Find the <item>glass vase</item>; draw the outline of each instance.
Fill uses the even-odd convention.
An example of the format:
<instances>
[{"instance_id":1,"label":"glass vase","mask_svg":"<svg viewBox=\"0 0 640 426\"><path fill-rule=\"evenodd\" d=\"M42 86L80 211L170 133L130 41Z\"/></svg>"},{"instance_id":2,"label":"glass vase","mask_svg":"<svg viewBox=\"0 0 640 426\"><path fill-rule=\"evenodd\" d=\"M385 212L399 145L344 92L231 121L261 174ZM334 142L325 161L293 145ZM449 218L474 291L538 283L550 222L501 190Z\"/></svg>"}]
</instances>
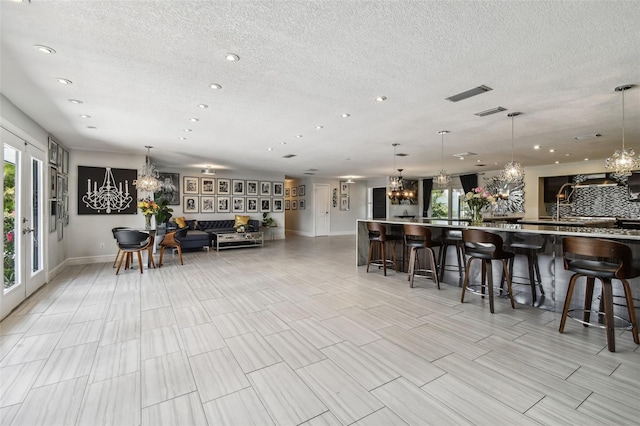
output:
<instances>
[{"instance_id":1,"label":"glass vase","mask_svg":"<svg viewBox=\"0 0 640 426\"><path fill-rule=\"evenodd\" d=\"M471 225L474 226L481 226L483 222L483 220L481 208L472 208L471 211Z\"/></svg>"},{"instance_id":2,"label":"glass vase","mask_svg":"<svg viewBox=\"0 0 640 426\"><path fill-rule=\"evenodd\" d=\"M146 230L150 230L151 228L151 215L146 215L144 216L145 220L145 228Z\"/></svg>"}]
</instances>

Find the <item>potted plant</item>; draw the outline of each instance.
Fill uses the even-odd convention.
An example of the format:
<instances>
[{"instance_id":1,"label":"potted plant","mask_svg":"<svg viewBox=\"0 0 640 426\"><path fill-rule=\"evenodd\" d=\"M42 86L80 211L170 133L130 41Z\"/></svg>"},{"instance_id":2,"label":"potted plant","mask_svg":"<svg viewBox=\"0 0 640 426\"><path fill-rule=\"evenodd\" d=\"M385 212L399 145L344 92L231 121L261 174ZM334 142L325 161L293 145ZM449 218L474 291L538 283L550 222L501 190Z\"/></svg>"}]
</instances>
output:
<instances>
[{"instance_id":1,"label":"potted plant","mask_svg":"<svg viewBox=\"0 0 640 426\"><path fill-rule=\"evenodd\" d=\"M269 213L268 212L264 212L263 215L262 227L271 227L276 226L275 220L271 217L269 217Z\"/></svg>"},{"instance_id":2,"label":"potted plant","mask_svg":"<svg viewBox=\"0 0 640 426\"><path fill-rule=\"evenodd\" d=\"M156 204L158 205L158 209L155 214L156 222L156 226L165 226L172 216L173 209L168 206L169 200L165 198L160 197L156 197Z\"/></svg>"}]
</instances>

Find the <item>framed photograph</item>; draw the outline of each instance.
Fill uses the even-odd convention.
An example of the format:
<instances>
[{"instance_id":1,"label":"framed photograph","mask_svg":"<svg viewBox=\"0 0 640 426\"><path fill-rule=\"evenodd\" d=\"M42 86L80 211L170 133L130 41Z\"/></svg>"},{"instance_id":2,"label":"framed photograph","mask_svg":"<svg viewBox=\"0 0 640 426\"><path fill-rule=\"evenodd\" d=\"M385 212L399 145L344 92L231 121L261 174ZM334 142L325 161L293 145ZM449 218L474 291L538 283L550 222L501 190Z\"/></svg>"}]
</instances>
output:
<instances>
[{"instance_id":1,"label":"framed photograph","mask_svg":"<svg viewBox=\"0 0 640 426\"><path fill-rule=\"evenodd\" d=\"M65 149L63 152L63 156L62 171L64 174L68 174L69 172L69 152Z\"/></svg>"},{"instance_id":2,"label":"framed photograph","mask_svg":"<svg viewBox=\"0 0 640 426\"><path fill-rule=\"evenodd\" d=\"M290 200L285 200L284 206L285 210L290 210Z\"/></svg>"},{"instance_id":3,"label":"framed photograph","mask_svg":"<svg viewBox=\"0 0 640 426\"><path fill-rule=\"evenodd\" d=\"M291 205L291 209L293 210L297 210L298 208L298 201L296 200L292 200Z\"/></svg>"},{"instance_id":4,"label":"framed photograph","mask_svg":"<svg viewBox=\"0 0 640 426\"><path fill-rule=\"evenodd\" d=\"M205 177L201 177L200 180L200 193L202 194L211 195L215 194L215 178Z\"/></svg>"},{"instance_id":5,"label":"framed photograph","mask_svg":"<svg viewBox=\"0 0 640 426\"><path fill-rule=\"evenodd\" d=\"M57 197L56 197L59 202L63 202L64 186L64 181L62 173L58 173L57 176L57 184L56 182L57 188Z\"/></svg>"},{"instance_id":6,"label":"framed photograph","mask_svg":"<svg viewBox=\"0 0 640 426\"><path fill-rule=\"evenodd\" d=\"M186 213L198 213L199 211L199 197L197 196L184 196L183 199L183 212Z\"/></svg>"},{"instance_id":7,"label":"framed photograph","mask_svg":"<svg viewBox=\"0 0 640 426\"><path fill-rule=\"evenodd\" d=\"M58 220L59 223L58 223L56 228L57 232L58 241L62 240L64 236L64 227L61 219ZM57 203L59 204L58 207L59 208L61 207L61 203ZM61 217L59 216L58 216L59 218Z\"/></svg>"},{"instance_id":8,"label":"framed photograph","mask_svg":"<svg viewBox=\"0 0 640 426\"><path fill-rule=\"evenodd\" d=\"M245 180L233 179L232 184L232 194L235 195L244 195L245 193Z\"/></svg>"},{"instance_id":9,"label":"framed photograph","mask_svg":"<svg viewBox=\"0 0 640 426\"><path fill-rule=\"evenodd\" d=\"M270 212L271 210L271 199L269 198L261 198L260 201L260 211L263 212Z\"/></svg>"},{"instance_id":10,"label":"framed photograph","mask_svg":"<svg viewBox=\"0 0 640 426\"><path fill-rule=\"evenodd\" d=\"M275 197L283 197L284 193L284 183L282 182L274 182L273 184L272 191L272 195Z\"/></svg>"},{"instance_id":11,"label":"framed photograph","mask_svg":"<svg viewBox=\"0 0 640 426\"><path fill-rule=\"evenodd\" d=\"M186 176L184 177L183 188L183 193L186 194L198 194L199 192L199 178L195 177L190 177Z\"/></svg>"},{"instance_id":12,"label":"framed photograph","mask_svg":"<svg viewBox=\"0 0 640 426\"><path fill-rule=\"evenodd\" d=\"M303 197L301 196L305 196L305 185L300 185L298 188L298 196Z\"/></svg>"},{"instance_id":13,"label":"framed photograph","mask_svg":"<svg viewBox=\"0 0 640 426\"><path fill-rule=\"evenodd\" d=\"M228 179L217 179L217 184L218 182L217 189L217 194L220 195L230 195L231 191L230 184L230 180Z\"/></svg>"},{"instance_id":14,"label":"framed photograph","mask_svg":"<svg viewBox=\"0 0 640 426\"><path fill-rule=\"evenodd\" d=\"M258 194L258 181L254 180L248 180L247 179L245 188L246 194L246 195L250 195L257 196Z\"/></svg>"},{"instance_id":15,"label":"framed photograph","mask_svg":"<svg viewBox=\"0 0 640 426\"><path fill-rule=\"evenodd\" d=\"M290 197L290 188L285 188L285 196L286 198Z\"/></svg>"},{"instance_id":16,"label":"framed photograph","mask_svg":"<svg viewBox=\"0 0 640 426\"><path fill-rule=\"evenodd\" d=\"M340 181L340 195L349 195L349 184L345 181Z\"/></svg>"},{"instance_id":17,"label":"framed photograph","mask_svg":"<svg viewBox=\"0 0 640 426\"><path fill-rule=\"evenodd\" d=\"M56 231L57 217L57 201L55 200L50 200L50 206L49 227L49 232L51 233L55 231Z\"/></svg>"},{"instance_id":18,"label":"framed photograph","mask_svg":"<svg viewBox=\"0 0 640 426\"><path fill-rule=\"evenodd\" d=\"M171 194L171 199L169 199L168 205L180 205L181 198L180 197L180 174L176 173L159 172L159 178L164 185L175 188L175 190Z\"/></svg>"},{"instance_id":19,"label":"framed photograph","mask_svg":"<svg viewBox=\"0 0 640 426\"><path fill-rule=\"evenodd\" d=\"M56 165L57 164L58 154L58 144L52 139L54 138L49 137L48 139L49 159L49 163Z\"/></svg>"},{"instance_id":20,"label":"framed photograph","mask_svg":"<svg viewBox=\"0 0 640 426\"><path fill-rule=\"evenodd\" d=\"M267 196L271 195L271 182L260 181L260 195L263 196Z\"/></svg>"},{"instance_id":21,"label":"framed photograph","mask_svg":"<svg viewBox=\"0 0 640 426\"><path fill-rule=\"evenodd\" d=\"M292 187L291 190L291 195L292 197L296 197L297 195L297 187Z\"/></svg>"},{"instance_id":22,"label":"framed photograph","mask_svg":"<svg viewBox=\"0 0 640 426\"><path fill-rule=\"evenodd\" d=\"M218 196L217 199L217 212L220 213L226 213L230 212L230 197L226 196L222 197L223 196Z\"/></svg>"},{"instance_id":23,"label":"framed photograph","mask_svg":"<svg viewBox=\"0 0 640 426\"><path fill-rule=\"evenodd\" d=\"M232 212L237 213L244 213L245 211L245 198L243 197L233 197L232 200Z\"/></svg>"},{"instance_id":24,"label":"framed photograph","mask_svg":"<svg viewBox=\"0 0 640 426\"><path fill-rule=\"evenodd\" d=\"M257 213L258 211L258 198L256 197L247 197L245 203L246 212L249 213Z\"/></svg>"},{"instance_id":25,"label":"framed photograph","mask_svg":"<svg viewBox=\"0 0 640 426\"><path fill-rule=\"evenodd\" d=\"M281 198L277 198L272 200L272 211L275 212L282 212L284 209L284 200Z\"/></svg>"},{"instance_id":26,"label":"framed photograph","mask_svg":"<svg viewBox=\"0 0 640 426\"><path fill-rule=\"evenodd\" d=\"M68 226L69 224L69 216L70 218L69 209L69 196L67 192L64 197L64 203L63 203L65 214L64 219L63 221L65 226Z\"/></svg>"},{"instance_id":27,"label":"framed photograph","mask_svg":"<svg viewBox=\"0 0 640 426\"><path fill-rule=\"evenodd\" d=\"M306 202L305 204L305 199L300 199L299 202L299 206L298 204L299 210L305 210L306 207L305 206Z\"/></svg>"},{"instance_id":28,"label":"framed photograph","mask_svg":"<svg viewBox=\"0 0 640 426\"><path fill-rule=\"evenodd\" d=\"M340 210L344 211L348 211L349 209L349 201L350 197L341 197L340 202Z\"/></svg>"},{"instance_id":29,"label":"framed photograph","mask_svg":"<svg viewBox=\"0 0 640 426\"><path fill-rule=\"evenodd\" d=\"M200 198L200 212L203 213L215 213L215 197L213 196L203 196L201 197Z\"/></svg>"},{"instance_id":30,"label":"framed photograph","mask_svg":"<svg viewBox=\"0 0 640 426\"><path fill-rule=\"evenodd\" d=\"M54 167L50 166L49 171L50 190L49 197L51 199L56 199L57 195L57 169Z\"/></svg>"},{"instance_id":31,"label":"framed photograph","mask_svg":"<svg viewBox=\"0 0 640 426\"><path fill-rule=\"evenodd\" d=\"M64 148L60 145L58 145L57 156L57 163L59 170L59 172L62 172L62 168L64 159Z\"/></svg>"}]
</instances>

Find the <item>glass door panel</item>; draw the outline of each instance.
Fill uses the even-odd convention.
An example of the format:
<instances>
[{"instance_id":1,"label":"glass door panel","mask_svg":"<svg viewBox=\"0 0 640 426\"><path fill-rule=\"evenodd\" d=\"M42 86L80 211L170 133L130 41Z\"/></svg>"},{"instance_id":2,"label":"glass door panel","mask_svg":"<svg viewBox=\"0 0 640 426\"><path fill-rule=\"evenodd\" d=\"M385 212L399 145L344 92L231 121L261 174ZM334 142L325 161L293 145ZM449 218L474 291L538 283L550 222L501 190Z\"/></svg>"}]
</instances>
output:
<instances>
[{"instance_id":1,"label":"glass door panel","mask_svg":"<svg viewBox=\"0 0 640 426\"><path fill-rule=\"evenodd\" d=\"M15 195L20 192L18 186L20 182L19 176L20 166L20 157L22 153L11 146L4 145L4 188L3 201L4 243L3 250L4 284L3 288L5 293L9 291L15 286L21 284L22 275L20 271L19 263L20 257L15 254L20 253L19 220L16 222L16 204Z\"/></svg>"}]
</instances>

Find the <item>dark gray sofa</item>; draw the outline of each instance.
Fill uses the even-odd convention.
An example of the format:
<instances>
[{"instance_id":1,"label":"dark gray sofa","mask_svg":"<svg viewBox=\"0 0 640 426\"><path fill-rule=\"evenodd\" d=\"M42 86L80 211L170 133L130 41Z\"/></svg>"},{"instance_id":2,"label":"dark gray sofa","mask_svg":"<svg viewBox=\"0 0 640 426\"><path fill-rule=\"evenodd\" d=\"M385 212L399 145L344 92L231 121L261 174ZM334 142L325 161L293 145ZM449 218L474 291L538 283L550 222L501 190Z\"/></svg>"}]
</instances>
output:
<instances>
[{"instance_id":1,"label":"dark gray sofa","mask_svg":"<svg viewBox=\"0 0 640 426\"><path fill-rule=\"evenodd\" d=\"M196 249L200 249L205 246L214 246L216 242L214 232L235 232L234 225L235 221L232 219L228 220L205 220L201 221L191 220L186 221L188 229L186 236L179 238L182 250ZM258 231L260 226L260 221L252 219L249 222L249 227L248 231ZM168 230L177 228L176 222L171 221L168 225Z\"/></svg>"}]
</instances>

